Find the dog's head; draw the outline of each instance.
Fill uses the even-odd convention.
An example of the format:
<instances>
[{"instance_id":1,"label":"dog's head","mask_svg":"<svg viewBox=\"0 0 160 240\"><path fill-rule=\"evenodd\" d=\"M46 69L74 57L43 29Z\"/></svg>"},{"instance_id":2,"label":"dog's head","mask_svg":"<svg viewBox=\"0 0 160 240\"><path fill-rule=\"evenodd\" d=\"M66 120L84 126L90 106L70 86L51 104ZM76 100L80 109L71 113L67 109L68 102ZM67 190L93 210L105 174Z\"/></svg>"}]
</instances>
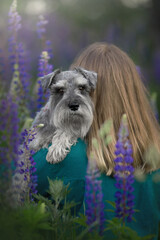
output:
<instances>
[{"instance_id":1,"label":"dog's head","mask_svg":"<svg viewBox=\"0 0 160 240\"><path fill-rule=\"evenodd\" d=\"M90 95L91 91L96 88L97 76L95 72L90 71L80 68L75 68L74 70L66 71L55 70L54 72L49 74L50 75L44 76L41 80L42 86L45 90L50 89L51 97L50 95L49 105L51 114L50 123L57 128L59 128L77 133L77 132L81 132L79 137L84 137L87 133L92 123L93 119L93 111L94 107Z\"/></svg>"}]
</instances>

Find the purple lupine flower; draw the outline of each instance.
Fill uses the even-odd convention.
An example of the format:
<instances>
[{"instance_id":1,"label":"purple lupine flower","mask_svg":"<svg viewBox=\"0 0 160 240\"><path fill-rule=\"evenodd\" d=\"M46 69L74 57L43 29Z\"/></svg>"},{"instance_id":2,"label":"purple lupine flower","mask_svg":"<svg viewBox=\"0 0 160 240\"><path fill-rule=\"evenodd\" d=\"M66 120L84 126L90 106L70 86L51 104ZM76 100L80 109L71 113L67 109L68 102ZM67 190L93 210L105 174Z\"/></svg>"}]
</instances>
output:
<instances>
[{"instance_id":1,"label":"purple lupine flower","mask_svg":"<svg viewBox=\"0 0 160 240\"><path fill-rule=\"evenodd\" d=\"M23 44L20 42L18 42L18 33L21 28L21 16L18 14L17 9L17 1L13 0L13 2L10 8L9 13L9 31L10 35L9 40L9 56L11 64L12 72L13 76L11 85L11 89L12 95L14 95L19 96L15 99L22 102L23 100L23 104L26 104L24 100L28 98L29 84L29 75L27 74L26 61L26 53L25 53Z\"/></svg>"},{"instance_id":2,"label":"purple lupine flower","mask_svg":"<svg viewBox=\"0 0 160 240\"><path fill-rule=\"evenodd\" d=\"M48 52L44 51L43 51L41 55L39 60L38 77L43 77L43 76L48 74L52 72L53 70L53 66L50 64L49 63L50 58L48 54ZM49 95L49 93L48 91L45 95L44 93L41 85L41 81L39 79L38 81L38 100L37 98L38 104L38 109L41 109L44 105L48 99Z\"/></svg>"},{"instance_id":3,"label":"purple lupine flower","mask_svg":"<svg viewBox=\"0 0 160 240\"><path fill-rule=\"evenodd\" d=\"M2 53L3 53L1 49L0 50L0 80L2 84L2 80L4 77L4 59Z\"/></svg>"},{"instance_id":4,"label":"purple lupine flower","mask_svg":"<svg viewBox=\"0 0 160 240\"><path fill-rule=\"evenodd\" d=\"M8 14L9 18L9 31L11 31L18 32L21 27L21 16L18 14L17 9L17 0L13 0L13 2L12 3Z\"/></svg>"},{"instance_id":5,"label":"purple lupine flower","mask_svg":"<svg viewBox=\"0 0 160 240\"><path fill-rule=\"evenodd\" d=\"M142 76L142 74L141 67L137 65L136 68L137 71L140 77Z\"/></svg>"},{"instance_id":6,"label":"purple lupine flower","mask_svg":"<svg viewBox=\"0 0 160 240\"><path fill-rule=\"evenodd\" d=\"M38 76L39 77L43 77L43 76L48 74L52 72L53 70L53 66L50 64L49 63L50 58L47 51L43 51L40 57L39 61Z\"/></svg>"},{"instance_id":7,"label":"purple lupine flower","mask_svg":"<svg viewBox=\"0 0 160 240\"><path fill-rule=\"evenodd\" d=\"M153 67L155 78L158 84L160 83L160 49L156 49L156 50L153 56Z\"/></svg>"},{"instance_id":8,"label":"purple lupine flower","mask_svg":"<svg viewBox=\"0 0 160 240\"><path fill-rule=\"evenodd\" d=\"M37 188L36 190L37 184L37 176L34 174L36 170L34 160L32 156L35 152L34 151L30 149L29 144L35 139L36 131L36 127L32 127L31 129L27 130L26 129L22 132L21 137L22 137L21 142L23 142L22 147L19 151L19 155L22 155L24 159L18 164L18 172L24 176L23 180L27 182L27 188L25 191L23 197L22 195L22 200L23 202L27 194L27 196L28 200L33 200L33 194L36 194L37 192Z\"/></svg>"},{"instance_id":9,"label":"purple lupine flower","mask_svg":"<svg viewBox=\"0 0 160 240\"><path fill-rule=\"evenodd\" d=\"M27 67L26 67L28 63L27 59L26 58L26 53L24 49L24 47L22 43L19 43L18 46L18 54L19 64L19 68L20 78L24 94L25 99L28 99L29 88L30 82L30 77L27 71Z\"/></svg>"},{"instance_id":10,"label":"purple lupine flower","mask_svg":"<svg viewBox=\"0 0 160 240\"><path fill-rule=\"evenodd\" d=\"M37 24L37 29L38 37L41 41L42 45L42 51L44 51L48 52L49 57L52 58L53 58L53 53L52 49L51 42L50 40L47 40L46 35L46 26L48 23L48 21L44 18L45 17L41 15L40 17L39 15L39 20Z\"/></svg>"},{"instance_id":11,"label":"purple lupine flower","mask_svg":"<svg viewBox=\"0 0 160 240\"><path fill-rule=\"evenodd\" d=\"M133 161L132 155L133 149L132 151L132 146L129 140L129 135L127 121L126 115L124 114L122 118L120 127L118 135L118 140L116 144L116 148L115 153L116 157L114 161L115 163L115 172L114 176L116 180L116 184L115 185L118 190L115 194L115 198L116 208L115 212L117 217L121 219L122 219L124 223L126 218L128 222L132 221L132 216L134 212L133 208L134 204L134 197L133 193L134 189L132 185L134 181L134 177L133 175L134 169L132 165Z\"/></svg>"},{"instance_id":12,"label":"purple lupine flower","mask_svg":"<svg viewBox=\"0 0 160 240\"><path fill-rule=\"evenodd\" d=\"M6 99L2 99L0 103L0 120L1 118L0 130L2 138L1 141L2 146L7 146L7 153L10 153L8 154L7 154L10 159L11 160L16 164L17 157L16 155L18 152L19 135L18 132L19 125L18 112L18 107L16 103L14 103L11 96L7 96ZM7 155L4 159L2 158L1 157L2 162L8 161L7 160ZM9 141L4 143L3 142L7 140Z\"/></svg>"},{"instance_id":13,"label":"purple lupine flower","mask_svg":"<svg viewBox=\"0 0 160 240\"><path fill-rule=\"evenodd\" d=\"M21 25L21 16L18 14L17 9L17 2L18 1L14 0L13 1L10 8L8 16L9 17L8 21L9 25L9 31L10 35L9 42L9 49L11 64L14 71L14 65L17 64L18 64L18 55L17 36L19 29L20 31Z\"/></svg>"},{"instance_id":14,"label":"purple lupine flower","mask_svg":"<svg viewBox=\"0 0 160 240\"><path fill-rule=\"evenodd\" d=\"M157 93L155 92L153 92L150 98L150 103L155 116L158 121L159 121L159 114L157 106Z\"/></svg>"},{"instance_id":15,"label":"purple lupine flower","mask_svg":"<svg viewBox=\"0 0 160 240\"><path fill-rule=\"evenodd\" d=\"M51 41L47 40L46 39L46 28L45 28L48 23L48 21L43 17L45 16L40 16L37 25L37 30L38 36L40 39L42 43L42 52L39 59L38 68L38 77L42 77L52 72L53 70L53 65L50 64L49 61L53 56L53 54L51 46ZM49 91L46 92L46 94L44 94L41 84L41 82L42 81L38 80L38 97L37 102L38 102L37 106L38 110L42 108L48 99L49 97Z\"/></svg>"},{"instance_id":16,"label":"purple lupine flower","mask_svg":"<svg viewBox=\"0 0 160 240\"><path fill-rule=\"evenodd\" d=\"M102 191L101 180L99 179L100 175L100 174L95 164L91 166L91 162L88 167L86 178L85 200L85 204L86 208L85 214L87 218L87 224L90 225L94 223L96 221L98 221L99 224L98 227L99 234L102 235L104 228L104 220L105 222L104 215L104 210L103 195Z\"/></svg>"},{"instance_id":17,"label":"purple lupine flower","mask_svg":"<svg viewBox=\"0 0 160 240\"><path fill-rule=\"evenodd\" d=\"M46 29L45 27L48 23L48 21L43 17L45 16L40 15L39 18L39 20L37 24L37 30L38 36L42 41L45 37Z\"/></svg>"},{"instance_id":18,"label":"purple lupine flower","mask_svg":"<svg viewBox=\"0 0 160 240\"><path fill-rule=\"evenodd\" d=\"M10 179L13 171L13 168L17 166L18 158L19 135L19 123L18 112L18 108L17 104L13 102L12 97L8 95L5 99L1 99L0 104L0 117L1 121L0 128L0 164L3 169L1 177L6 179L6 183L11 180Z\"/></svg>"},{"instance_id":19,"label":"purple lupine flower","mask_svg":"<svg viewBox=\"0 0 160 240\"><path fill-rule=\"evenodd\" d=\"M45 46L44 50L47 51L50 58L51 60L53 57L53 52L52 45L50 40L46 40L45 42Z\"/></svg>"}]
</instances>

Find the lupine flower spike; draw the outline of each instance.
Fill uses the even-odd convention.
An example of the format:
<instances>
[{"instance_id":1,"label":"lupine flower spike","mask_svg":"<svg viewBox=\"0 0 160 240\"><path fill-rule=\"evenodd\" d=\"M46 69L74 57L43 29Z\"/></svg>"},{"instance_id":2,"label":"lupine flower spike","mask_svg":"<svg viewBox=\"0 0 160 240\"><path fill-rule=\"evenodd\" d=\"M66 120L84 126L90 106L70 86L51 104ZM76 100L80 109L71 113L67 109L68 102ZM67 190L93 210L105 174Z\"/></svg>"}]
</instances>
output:
<instances>
[{"instance_id":1,"label":"lupine flower spike","mask_svg":"<svg viewBox=\"0 0 160 240\"><path fill-rule=\"evenodd\" d=\"M101 180L99 180L100 174L95 164L91 163L93 164L90 163L88 167L86 178L86 182L85 199L86 212L85 212L87 219L87 224L90 225L92 225L96 220L98 223L98 231L100 235L102 235L104 228L104 220L105 222L104 215L104 210L103 195L102 191Z\"/></svg>"},{"instance_id":2,"label":"lupine flower spike","mask_svg":"<svg viewBox=\"0 0 160 240\"><path fill-rule=\"evenodd\" d=\"M44 39L45 39L46 28L45 27L48 23L48 21L43 17L45 16L40 15L39 18L39 20L37 24L37 31L39 39L43 40Z\"/></svg>"},{"instance_id":3,"label":"lupine flower spike","mask_svg":"<svg viewBox=\"0 0 160 240\"><path fill-rule=\"evenodd\" d=\"M4 72L5 67L3 53L2 49L0 49L0 87L2 87L2 83L3 83L2 79L6 79L4 78L5 70Z\"/></svg>"},{"instance_id":4,"label":"lupine flower spike","mask_svg":"<svg viewBox=\"0 0 160 240\"><path fill-rule=\"evenodd\" d=\"M37 25L37 29L38 37L41 41L42 45L42 52L39 59L38 72L38 78L48 74L52 72L53 70L53 64L52 66L49 62L53 55L51 47L51 42L48 40L46 40L46 26L48 23L48 21L43 17L45 16L40 16ZM37 107L39 111L46 102L49 96L49 92L46 92L46 94L44 94L41 84L40 80L38 80L38 92Z\"/></svg>"},{"instance_id":5,"label":"lupine flower spike","mask_svg":"<svg viewBox=\"0 0 160 240\"><path fill-rule=\"evenodd\" d=\"M46 39L46 26L48 23L48 21L44 18L45 17L41 15L40 17L39 15L39 20L37 24L37 29L38 37L41 41L42 45L42 49L43 51L47 51L50 58L54 57L53 56L52 48L51 45L51 41Z\"/></svg>"},{"instance_id":6,"label":"lupine flower spike","mask_svg":"<svg viewBox=\"0 0 160 240\"><path fill-rule=\"evenodd\" d=\"M22 105L22 101L25 106L25 102L24 100L28 98L29 84L29 74L27 73L26 66L26 55L24 49L24 47L22 43L18 41L18 35L19 31L21 28L21 16L18 14L17 9L17 0L13 0L13 2L10 8L9 13L9 21L8 19L9 25L9 35L10 33L9 42L9 53L12 70L12 74L13 74L10 91L12 95L16 98L16 100L20 101L21 106Z\"/></svg>"},{"instance_id":7,"label":"lupine flower spike","mask_svg":"<svg viewBox=\"0 0 160 240\"><path fill-rule=\"evenodd\" d=\"M43 76L48 74L52 72L53 68L53 67L49 62L50 56L49 58L48 52L44 51L43 51L41 55L39 60L38 77L43 77ZM38 104L37 106L39 111L42 107L43 107L47 100L49 96L49 95L48 91L45 95L44 93L41 85L41 81L39 79L38 82Z\"/></svg>"},{"instance_id":8,"label":"lupine flower spike","mask_svg":"<svg viewBox=\"0 0 160 240\"><path fill-rule=\"evenodd\" d=\"M9 31L10 35L9 42L9 48L10 60L12 68L13 78L11 85L11 91L12 95L16 95L17 91L21 91L22 89L19 76L19 70L18 47L17 38L18 32L21 28L21 18L17 11L17 0L13 0L12 4L10 8L8 16L9 16L9 21L8 19L9 27Z\"/></svg>"},{"instance_id":9,"label":"lupine flower spike","mask_svg":"<svg viewBox=\"0 0 160 240\"><path fill-rule=\"evenodd\" d=\"M36 132L37 127L41 127L41 123L39 126L32 127L31 129L27 130L25 129L22 134L23 147L20 149L19 154L20 155L24 156L23 157L21 161L18 166L19 168L18 170L20 174L22 174L24 178L23 180L27 183L27 188L23 194L22 195L22 199L20 200L24 201L26 197L28 201L33 200L33 199L32 195L37 193L36 186L37 188L37 176L34 174L36 170L34 160L32 156L34 154L34 150L30 150L29 145L31 141L35 138Z\"/></svg>"},{"instance_id":10,"label":"lupine flower spike","mask_svg":"<svg viewBox=\"0 0 160 240\"><path fill-rule=\"evenodd\" d=\"M0 128L0 166L1 164L0 171L0 191L3 190L4 192L4 187L6 187L5 185L11 180L12 170L13 166L17 166L18 158L19 135L18 130L19 126L18 111L18 107L16 103L14 103L11 96L9 96L5 99L0 100L0 117L1 121Z\"/></svg>"},{"instance_id":11,"label":"lupine flower spike","mask_svg":"<svg viewBox=\"0 0 160 240\"><path fill-rule=\"evenodd\" d=\"M124 224L126 219L128 222L132 221L132 217L134 212L133 208L134 204L134 197L133 193L134 189L132 185L134 181L134 177L133 175L134 169L132 165L133 161L132 154L133 150L129 139L129 135L126 115L124 114L122 117L121 123L118 135L118 140L116 144L116 148L115 153L116 157L114 161L115 163L115 174L114 176L116 180L116 184L115 185L118 190L115 194L116 212L115 210L116 217L121 218Z\"/></svg>"}]
</instances>

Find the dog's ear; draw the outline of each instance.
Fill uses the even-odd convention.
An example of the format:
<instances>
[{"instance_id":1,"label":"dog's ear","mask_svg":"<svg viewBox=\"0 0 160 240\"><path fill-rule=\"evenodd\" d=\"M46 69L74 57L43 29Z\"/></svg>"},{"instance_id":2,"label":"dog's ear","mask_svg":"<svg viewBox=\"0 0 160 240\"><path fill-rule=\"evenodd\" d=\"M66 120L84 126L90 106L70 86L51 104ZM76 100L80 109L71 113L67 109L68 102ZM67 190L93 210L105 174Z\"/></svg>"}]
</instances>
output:
<instances>
[{"instance_id":1,"label":"dog's ear","mask_svg":"<svg viewBox=\"0 0 160 240\"><path fill-rule=\"evenodd\" d=\"M79 73L85 78L88 80L90 85L92 89L95 89L96 88L97 78L97 73L93 71L89 71L80 67L77 67L73 69L75 70Z\"/></svg>"},{"instance_id":2,"label":"dog's ear","mask_svg":"<svg viewBox=\"0 0 160 240\"><path fill-rule=\"evenodd\" d=\"M50 86L54 83L55 77L55 76L61 72L61 71L62 70L58 69L53 72L40 78L41 85L44 91L45 92L49 87L50 89Z\"/></svg>"}]
</instances>

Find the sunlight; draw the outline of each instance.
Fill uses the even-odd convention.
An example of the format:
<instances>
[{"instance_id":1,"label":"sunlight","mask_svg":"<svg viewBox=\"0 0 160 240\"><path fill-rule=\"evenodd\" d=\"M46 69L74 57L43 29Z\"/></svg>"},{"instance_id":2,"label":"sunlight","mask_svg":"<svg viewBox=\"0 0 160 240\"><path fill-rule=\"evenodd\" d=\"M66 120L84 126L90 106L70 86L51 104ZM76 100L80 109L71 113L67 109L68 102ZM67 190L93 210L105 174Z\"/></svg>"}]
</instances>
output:
<instances>
[{"instance_id":1,"label":"sunlight","mask_svg":"<svg viewBox=\"0 0 160 240\"><path fill-rule=\"evenodd\" d=\"M34 15L35 14L40 14L44 12L45 12L46 8L46 2L42 0L34 0L30 1L27 3L26 10L27 13L30 14Z\"/></svg>"},{"instance_id":2,"label":"sunlight","mask_svg":"<svg viewBox=\"0 0 160 240\"><path fill-rule=\"evenodd\" d=\"M148 0L121 0L122 3L128 7L134 8L140 6L138 5L144 4L150 1Z\"/></svg>"}]
</instances>

